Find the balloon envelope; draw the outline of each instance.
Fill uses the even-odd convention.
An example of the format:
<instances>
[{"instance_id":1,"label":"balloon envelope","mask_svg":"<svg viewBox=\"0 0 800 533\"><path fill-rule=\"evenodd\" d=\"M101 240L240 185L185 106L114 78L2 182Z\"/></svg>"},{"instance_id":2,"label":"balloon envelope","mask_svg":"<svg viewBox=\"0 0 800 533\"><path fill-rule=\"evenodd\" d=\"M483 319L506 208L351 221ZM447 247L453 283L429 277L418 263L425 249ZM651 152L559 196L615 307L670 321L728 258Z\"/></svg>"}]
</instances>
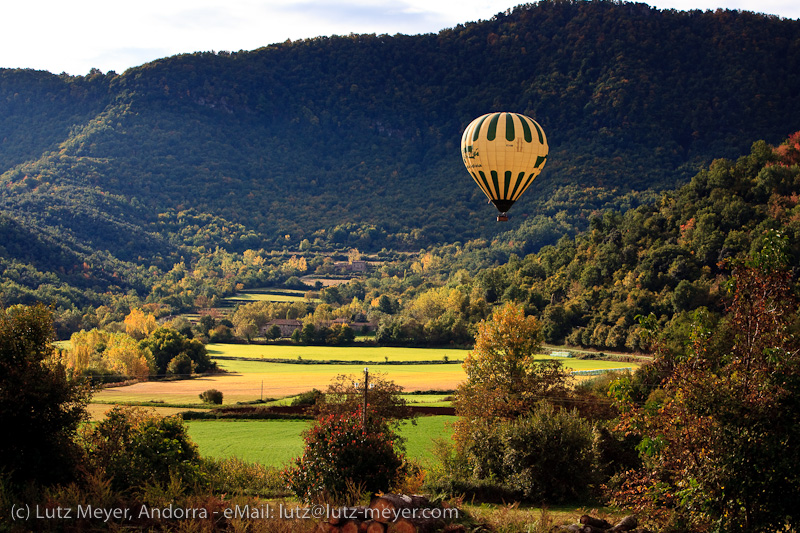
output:
<instances>
[{"instance_id":1,"label":"balloon envelope","mask_svg":"<svg viewBox=\"0 0 800 533\"><path fill-rule=\"evenodd\" d=\"M497 112L484 115L471 122L464 131L461 144L463 161L476 183L503 215L529 186L544 167L549 149L545 135L541 127L532 119L521 114L506 112Z\"/></svg>"}]
</instances>

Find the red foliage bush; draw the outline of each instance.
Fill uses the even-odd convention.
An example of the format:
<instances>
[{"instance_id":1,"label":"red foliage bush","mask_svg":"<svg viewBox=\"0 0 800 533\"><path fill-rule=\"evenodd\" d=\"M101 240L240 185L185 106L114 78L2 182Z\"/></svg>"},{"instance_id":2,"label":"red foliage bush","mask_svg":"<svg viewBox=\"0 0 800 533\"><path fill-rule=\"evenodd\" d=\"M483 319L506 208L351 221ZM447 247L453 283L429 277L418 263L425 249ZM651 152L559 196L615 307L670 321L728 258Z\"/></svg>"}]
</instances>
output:
<instances>
[{"instance_id":1,"label":"red foliage bush","mask_svg":"<svg viewBox=\"0 0 800 533\"><path fill-rule=\"evenodd\" d=\"M390 487L402 478L403 456L401 451L399 436L393 432L385 420L380 418L371 418L364 427L361 410L354 413L339 415L332 414L318 419L315 425L304 434L305 446L303 455L293 460L293 465L282 472L289 487L297 496L306 501L325 499L343 500L355 487L363 492L375 493L381 491L388 491Z\"/></svg>"}]
</instances>

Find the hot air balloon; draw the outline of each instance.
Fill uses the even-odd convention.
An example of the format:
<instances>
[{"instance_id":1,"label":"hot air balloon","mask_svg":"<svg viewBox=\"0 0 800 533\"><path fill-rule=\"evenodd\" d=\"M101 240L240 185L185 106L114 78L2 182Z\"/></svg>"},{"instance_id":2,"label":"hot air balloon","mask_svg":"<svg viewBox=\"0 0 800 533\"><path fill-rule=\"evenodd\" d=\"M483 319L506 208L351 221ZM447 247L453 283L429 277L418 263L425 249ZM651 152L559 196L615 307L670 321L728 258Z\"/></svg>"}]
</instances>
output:
<instances>
[{"instance_id":1,"label":"hot air balloon","mask_svg":"<svg viewBox=\"0 0 800 533\"><path fill-rule=\"evenodd\" d=\"M464 131L461 143L462 155L465 166L477 184L499 211L498 221L508 221L507 211L539 174L544 166L549 150L545 135L539 124L529 117L520 114L507 112L496 112L484 115L472 121Z\"/></svg>"}]
</instances>

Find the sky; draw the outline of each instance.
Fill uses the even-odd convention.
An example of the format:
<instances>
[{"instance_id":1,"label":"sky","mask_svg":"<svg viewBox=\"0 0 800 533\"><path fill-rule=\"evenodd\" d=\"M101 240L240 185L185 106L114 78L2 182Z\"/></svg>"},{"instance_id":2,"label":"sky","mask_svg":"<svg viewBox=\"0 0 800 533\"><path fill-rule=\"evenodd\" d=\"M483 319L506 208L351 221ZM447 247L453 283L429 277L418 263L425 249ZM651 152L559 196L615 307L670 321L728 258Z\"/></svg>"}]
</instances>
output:
<instances>
[{"instance_id":1,"label":"sky","mask_svg":"<svg viewBox=\"0 0 800 533\"><path fill-rule=\"evenodd\" d=\"M250 50L288 40L355 33L396 34L434 33L461 23L485 20L518 4L524 0L140 0L124 2L120 0L5 0L0 8L0 68L27 68L74 75L85 75L93 68L121 73L127 69L161 58L183 53ZM800 0L654 0L648 4L661 9L710 9L723 8L747 10L794 19L800 18Z\"/></svg>"}]
</instances>

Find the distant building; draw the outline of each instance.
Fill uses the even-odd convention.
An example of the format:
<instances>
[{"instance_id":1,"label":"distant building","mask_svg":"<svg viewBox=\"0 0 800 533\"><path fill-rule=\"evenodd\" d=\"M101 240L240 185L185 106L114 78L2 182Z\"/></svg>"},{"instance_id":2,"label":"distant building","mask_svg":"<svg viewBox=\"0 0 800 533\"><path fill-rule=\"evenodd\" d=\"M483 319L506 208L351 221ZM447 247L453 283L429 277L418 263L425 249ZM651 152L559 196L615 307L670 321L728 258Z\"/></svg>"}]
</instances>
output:
<instances>
[{"instance_id":1,"label":"distant building","mask_svg":"<svg viewBox=\"0 0 800 533\"><path fill-rule=\"evenodd\" d=\"M376 332L378 328L378 324L373 322L352 322L348 325L357 333L364 331L372 333Z\"/></svg>"},{"instance_id":2,"label":"distant building","mask_svg":"<svg viewBox=\"0 0 800 533\"><path fill-rule=\"evenodd\" d=\"M347 272L366 272L368 264L367 261L359 260L349 262L351 261L339 261L334 263L334 267Z\"/></svg>"},{"instance_id":3,"label":"distant building","mask_svg":"<svg viewBox=\"0 0 800 533\"><path fill-rule=\"evenodd\" d=\"M274 319L269 322L262 328L261 335L265 336L268 331L274 326L279 326L281 337L290 337L295 330L302 329L303 324L300 320L292 319Z\"/></svg>"}]
</instances>

